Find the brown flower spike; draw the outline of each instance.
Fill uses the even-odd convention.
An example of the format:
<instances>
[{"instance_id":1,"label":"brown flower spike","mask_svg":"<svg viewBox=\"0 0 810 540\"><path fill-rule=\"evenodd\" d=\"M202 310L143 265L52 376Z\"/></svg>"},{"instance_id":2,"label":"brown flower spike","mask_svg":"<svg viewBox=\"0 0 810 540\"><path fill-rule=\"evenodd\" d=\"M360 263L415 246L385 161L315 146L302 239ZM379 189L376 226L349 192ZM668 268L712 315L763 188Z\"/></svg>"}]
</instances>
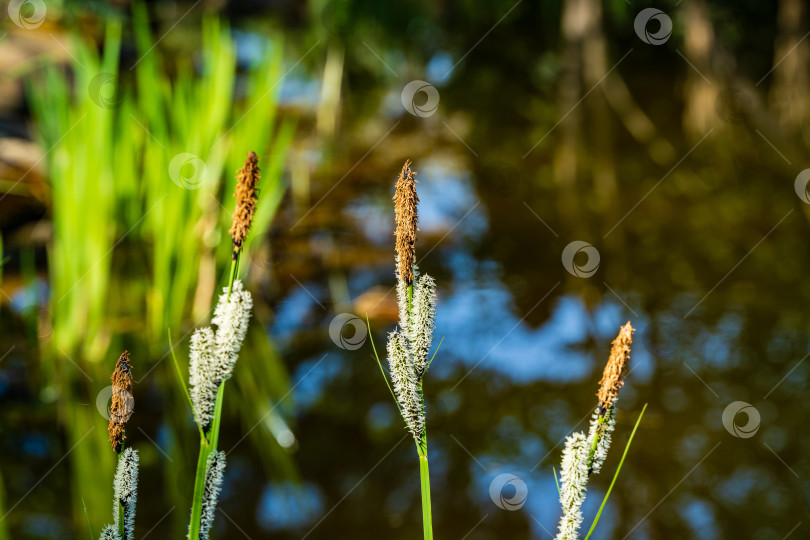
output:
<instances>
[{"instance_id":1,"label":"brown flower spike","mask_svg":"<svg viewBox=\"0 0 810 540\"><path fill-rule=\"evenodd\" d=\"M255 211L258 198L258 191L257 187L260 177L260 170L258 166L258 158L255 152L249 151L243 167L237 171L237 183L235 191L236 205L233 216L232 226L230 232L233 242L233 259L235 260L248 234Z\"/></svg>"},{"instance_id":2,"label":"brown flower spike","mask_svg":"<svg viewBox=\"0 0 810 540\"><path fill-rule=\"evenodd\" d=\"M125 426L134 409L134 400L132 396L132 368L128 351L124 351L117 361L115 369L111 377L112 385L112 397L108 427L109 439L113 450L117 453L121 452L125 438Z\"/></svg>"},{"instance_id":3,"label":"brown flower spike","mask_svg":"<svg viewBox=\"0 0 810 540\"><path fill-rule=\"evenodd\" d=\"M627 322L620 330L618 335L613 342L611 352L607 363L604 369L602 378L600 382L600 388L597 394L599 403L600 410L604 411L613 404L618 397L619 391L623 385L624 379L629 362L632 340L633 329L630 322Z\"/></svg>"},{"instance_id":4,"label":"brown flower spike","mask_svg":"<svg viewBox=\"0 0 810 540\"><path fill-rule=\"evenodd\" d=\"M415 186L418 182L415 178L417 173L410 168L411 163L409 159L404 165L401 172L397 179L395 194L393 198L395 203L396 243L396 251L398 258L400 276L408 287L412 285L416 235L418 220L418 211L417 207L419 202Z\"/></svg>"}]
</instances>

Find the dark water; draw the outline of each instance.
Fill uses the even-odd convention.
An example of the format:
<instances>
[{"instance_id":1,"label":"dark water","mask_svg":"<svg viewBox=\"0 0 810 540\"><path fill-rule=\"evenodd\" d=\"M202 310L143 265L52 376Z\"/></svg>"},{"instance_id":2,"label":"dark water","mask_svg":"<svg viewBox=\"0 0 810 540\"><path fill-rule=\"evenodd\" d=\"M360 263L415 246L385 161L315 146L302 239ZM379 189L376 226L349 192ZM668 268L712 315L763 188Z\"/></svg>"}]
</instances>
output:
<instances>
[{"instance_id":1,"label":"dark water","mask_svg":"<svg viewBox=\"0 0 810 540\"><path fill-rule=\"evenodd\" d=\"M806 398L810 285L804 277L808 266L809 206L793 186L798 173L806 167L806 144L776 121L764 102L765 88L737 82L736 90L750 99L727 104L728 79L711 76L701 129L684 126L695 74L679 55L685 29L658 47L642 43L630 29L635 10L611 12L607 19L607 77L620 77L655 127L657 146L633 137L600 85L581 84L572 101L557 90L565 82L566 61L558 32L535 36L532 25L553 30L560 9L523 6L476 47L470 48L512 4L470 18L444 22L423 17L410 19L409 34L381 15L378 26L331 34L317 47L313 66L321 69L330 47L346 47L337 135L327 141L316 137L312 123L301 126L301 139L313 149L311 184L294 185L270 231L265 232L268 249L252 258L249 285L269 314L267 328L290 375L290 399L253 404L274 412L263 428L288 444L286 472L260 466L264 450L253 438L241 439L253 427L232 414L222 436L222 448L231 449L215 538L418 538L421 532L418 460L374 361L369 340L345 330L343 347L330 338L329 327L337 315L370 313L373 339L380 352L393 325L392 180L407 157L419 172L420 234L417 255L421 269L437 278L439 295L436 335L444 341L425 383L436 538L553 538L560 512L552 467L558 467L563 439L575 430L585 430L612 338L627 320L635 327L631 369L620 398L617 433L602 475L592 477L584 510L587 531L617 466L628 435L645 402L648 407L594 538L806 538L810 494ZM16 349L0 363L0 395L4 405L3 475L6 512L14 516L12 538L75 537L63 496L69 492L69 474L57 461L67 449L54 420L57 407L37 387L35 328L25 315L4 305L3 344ZM180 538L187 512L175 472L187 480L197 453L168 464L158 452L146 463L138 510L139 534L150 538ZM400 102L403 89L413 79L429 80L440 97L438 109L423 116L409 114ZM768 43L733 44L751 61L739 68L736 81L756 81L768 70L773 38ZM162 447L173 436L164 432L168 413L147 403L138 422ZM284 91L291 101L304 99L321 72L307 69L290 78ZM515 475L499 493L508 499L526 485L521 508L501 509L490 494L493 482ZM135 397L143 402L178 390L169 372ZM575 240L594 246L589 259L586 252L564 261L565 250ZM754 31L752 11L733 22ZM371 7L362 21L379 15Z\"/></svg>"}]
</instances>

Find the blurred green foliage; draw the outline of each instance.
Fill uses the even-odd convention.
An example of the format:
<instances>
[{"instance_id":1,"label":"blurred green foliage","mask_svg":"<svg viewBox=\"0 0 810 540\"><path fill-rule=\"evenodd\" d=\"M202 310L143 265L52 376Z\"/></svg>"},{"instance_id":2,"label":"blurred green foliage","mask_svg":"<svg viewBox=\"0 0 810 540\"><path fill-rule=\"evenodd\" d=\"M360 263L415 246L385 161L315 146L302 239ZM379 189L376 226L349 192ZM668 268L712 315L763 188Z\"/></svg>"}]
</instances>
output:
<instances>
[{"instance_id":1,"label":"blurred green foliage","mask_svg":"<svg viewBox=\"0 0 810 540\"><path fill-rule=\"evenodd\" d=\"M95 403L120 349L133 350L137 384L153 372L171 375L166 357L166 328L183 333L210 320L211 303L223 280L223 269L230 260L230 240L227 233L232 213L233 174L241 165L249 149L258 152L262 166L261 193L253 231L266 231L285 189L281 171L295 128L294 121L278 119L277 97L282 77L282 48L275 40L243 74L238 72L235 45L228 28L212 15L203 20L200 58L180 58L171 66L161 57L143 5L133 6L133 21L137 60L131 65L121 65L122 22L109 19L100 56L95 45L75 35L72 66L47 65L28 80L28 90L40 144L46 149L47 172L52 192L53 243L49 251L51 285L49 307L54 332L42 351L46 382L58 391L62 419L69 432L75 522L83 520L80 501L84 497L97 526L108 508L113 455L106 440L106 421L95 407L81 406L81 401ZM283 423L277 410L262 421L268 398L284 395L288 389L285 370L259 323L249 338L231 401L247 426L262 425L251 436L260 442L268 463L280 464L287 474L295 473L268 426ZM171 429L189 431L189 445L197 442L181 397L164 397ZM183 456L183 437L178 436L169 453ZM65 364L66 357L88 375L86 379ZM130 427L129 434L135 445L142 437ZM244 248L250 258L251 239ZM174 383L163 387L178 391ZM234 96L237 86L244 95Z\"/></svg>"}]
</instances>

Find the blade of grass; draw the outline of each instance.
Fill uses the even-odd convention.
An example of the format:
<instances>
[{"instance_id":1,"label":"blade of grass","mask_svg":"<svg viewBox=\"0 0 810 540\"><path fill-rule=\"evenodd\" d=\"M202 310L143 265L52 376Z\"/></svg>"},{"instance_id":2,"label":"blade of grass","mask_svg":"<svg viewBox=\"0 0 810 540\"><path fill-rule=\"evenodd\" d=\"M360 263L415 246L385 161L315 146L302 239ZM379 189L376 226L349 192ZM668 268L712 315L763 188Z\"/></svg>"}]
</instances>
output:
<instances>
[{"instance_id":1,"label":"blade of grass","mask_svg":"<svg viewBox=\"0 0 810 540\"><path fill-rule=\"evenodd\" d=\"M436 356L443 342L444 337L442 337L439 344L438 345L431 358L424 370L423 375L429 370L430 365L431 365L433 360Z\"/></svg>"},{"instance_id":2,"label":"blade of grass","mask_svg":"<svg viewBox=\"0 0 810 540\"><path fill-rule=\"evenodd\" d=\"M398 409L402 412L401 408L394 392L389 382L384 369L380 360L374 344L369 320L367 314L366 314L368 333L374 354L382 375Z\"/></svg>"},{"instance_id":3,"label":"blade of grass","mask_svg":"<svg viewBox=\"0 0 810 540\"><path fill-rule=\"evenodd\" d=\"M639 426L647 406L646 402L637 420L626 445L621 459L607 491L598 511L585 539L588 540L593 532L600 518L602 512L605 506L609 496L617 479L637 429Z\"/></svg>"},{"instance_id":4,"label":"blade of grass","mask_svg":"<svg viewBox=\"0 0 810 540\"><path fill-rule=\"evenodd\" d=\"M552 470L555 481L556 487L557 487L558 495L561 499L561 493L559 484L558 479L556 474L556 470L553 466L552 469Z\"/></svg>"},{"instance_id":5,"label":"blade of grass","mask_svg":"<svg viewBox=\"0 0 810 540\"><path fill-rule=\"evenodd\" d=\"M82 496L81 500L84 513L88 528L91 540L94 540L94 538L91 527L89 517L84 499Z\"/></svg>"},{"instance_id":6,"label":"blade of grass","mask_svg":"<svg viewBox=\"0 0 810 540\"><path fill-rule=\"evenodd\" d=\"M180 367L174 351L172 337L170 328L167 329L169 341L170 351L178 378L181 386L187 398L199 432L201 439L205 438L202 430L194 412L194 407Z\"/></svg>"}]
</instances>

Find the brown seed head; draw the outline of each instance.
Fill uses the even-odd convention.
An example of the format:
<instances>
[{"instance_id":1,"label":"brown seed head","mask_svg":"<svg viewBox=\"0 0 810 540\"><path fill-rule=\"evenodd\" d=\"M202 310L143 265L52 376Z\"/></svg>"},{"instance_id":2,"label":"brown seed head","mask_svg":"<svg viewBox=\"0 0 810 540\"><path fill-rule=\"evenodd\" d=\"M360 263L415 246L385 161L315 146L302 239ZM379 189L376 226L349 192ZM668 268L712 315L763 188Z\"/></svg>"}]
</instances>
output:
<instances>
[{"instance_id":1,"label":"brown seed head","mask_svg":"<svg viewBox=\"0 0 810 540\"><path fill-rule=\"evenodd\" d=\"M396 241L395 248L398 256L400 276L408 287L413 281L413 269L415 254L415 247L418 218L418 200L415 184L419 182L415 178L417 173L410 168L411 163L409 159L404 165L401 172L397 179L395 194L393 198L395 205Z\"/></svg>"},{"instance_id":2,"label":"brown seed head","mask_svg":"<svg viewBox=\"0 0 810 540\"><path fill-rule=\"evenodd\" d=\"M607 363L604 369L602 378L600 382L600 388L597 394L599 402L599 406L602 411L606 410L618 397L619 391L623 385L625 375L627 371L627 367L629 363L633 329L629 321L620 330L618 335L613 341L610 355Z\"/></svg>"},{"instance_id":3,"label":"brown seed head","mask_svg":"<svg viewBox=\"0 0 810 540\"><path fill-rule=\"evenodd\" d=\"M115 453L120 453L125 439L125 425L134 410L134 400L132 396L132 368L128 351L124 351L117 361L115 369L111 377L112 385L112 396L108 429L110 443Z\"/></svg>"},{"instance_id":4,"label":"brown seed head","mask_svg":"<svg viewBox=\"0 0 810 540\"><path fill-rule=\"evenodd\" d=\"M258 158L255 152L249 151L243 167L237 171L237 183L235 191L236 205L233 216L232 226L230 232L233 243L233 258L235 259L242 246L248 234L254 214L258 197L257 185L260 177L260 170L258 166Z\"/></svg>"}]
</instances>

